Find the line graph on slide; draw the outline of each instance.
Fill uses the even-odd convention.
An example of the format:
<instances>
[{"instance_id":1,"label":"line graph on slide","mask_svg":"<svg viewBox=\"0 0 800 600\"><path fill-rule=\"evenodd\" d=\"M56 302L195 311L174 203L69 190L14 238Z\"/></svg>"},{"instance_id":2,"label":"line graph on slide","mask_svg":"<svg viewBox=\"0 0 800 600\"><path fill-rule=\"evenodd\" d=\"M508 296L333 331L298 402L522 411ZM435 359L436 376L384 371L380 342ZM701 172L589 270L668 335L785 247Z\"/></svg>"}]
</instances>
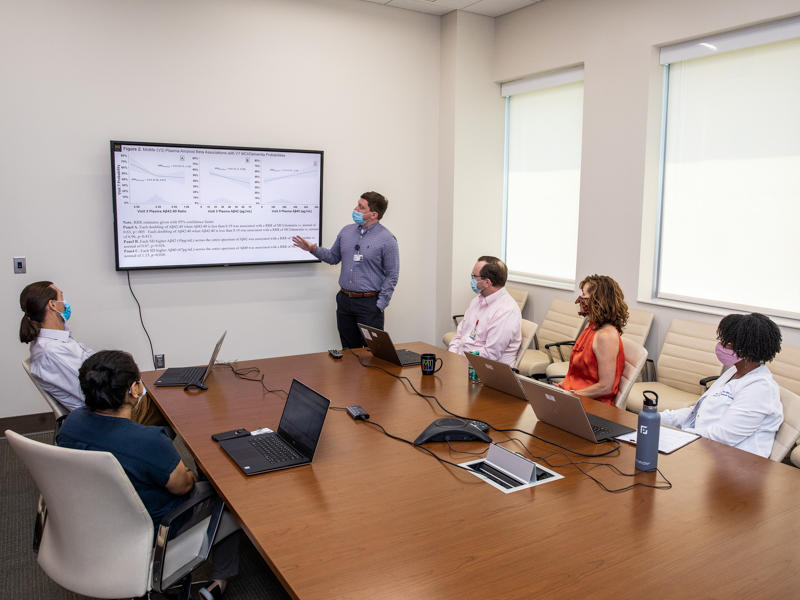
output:
<instances>
[{"instance_id":1,"label":"line graph on slide","mask_svg":"<svg viewBox=\"0 0 800 600\"><path fill-rule=\"evenodd\" d=\"M262 176L262 181L264 184L288 178L317 178L318 168L315 166L311 166L296 171L296 172L285 173L275 172L274 171L267 176Z\"/></svg>"},{"instance_id":2,"label":"line graph on slide","mask_svg":"<svg viewBox=\"0 0 800 600\"><path fill-rule=\"evenodd\" d=\"M186 173L184 169L167 172L159 172L149 169L131 157L130 162L131 177L132 181L143 180L152 181L153 178L166 180L175 183L185 184Z\"/></svg>"},{"instance_id":3,"label":"line graph on slide","mask_svg":"<svg viewBox=\"0 0 800 600\"><path fill-rule=\"evenodd\" d=\"M130 204L137 206L189 205L192 191L188 181L189 173L189 165L175 164L169 157L142 157L130 157L127 172L130 182Z\"/></svg>"}]
</instances>

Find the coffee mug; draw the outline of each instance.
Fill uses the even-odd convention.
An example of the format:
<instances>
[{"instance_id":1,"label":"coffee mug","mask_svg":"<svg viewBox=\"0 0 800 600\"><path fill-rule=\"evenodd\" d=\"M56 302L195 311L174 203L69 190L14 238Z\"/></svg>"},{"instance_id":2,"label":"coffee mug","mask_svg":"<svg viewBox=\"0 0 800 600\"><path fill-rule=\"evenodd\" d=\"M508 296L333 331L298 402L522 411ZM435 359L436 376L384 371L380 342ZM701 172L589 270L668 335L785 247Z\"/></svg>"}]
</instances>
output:
<instances>
[{"instance_id":1,"label":"coffee mug","mask_svg":"<svg viewBox=\"0 0 800 600\"><path fill-rule=\"evenodd\" d=\"M426 353L421 355L421 369L423 375L432 375L442 369L443 363L443 359L437 359L435 354L430 353ZM437 370L435 367L437 360L442 363Z\"/></svg>"}]
</instances>

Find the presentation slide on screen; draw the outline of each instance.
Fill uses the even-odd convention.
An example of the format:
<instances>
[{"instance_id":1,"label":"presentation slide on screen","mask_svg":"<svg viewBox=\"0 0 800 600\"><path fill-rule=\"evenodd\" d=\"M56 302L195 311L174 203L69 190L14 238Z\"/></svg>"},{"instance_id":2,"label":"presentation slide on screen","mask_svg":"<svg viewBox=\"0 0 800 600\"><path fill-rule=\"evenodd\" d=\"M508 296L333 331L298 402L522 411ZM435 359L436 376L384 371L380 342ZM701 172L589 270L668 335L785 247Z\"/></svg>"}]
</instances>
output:
<instances>
[{"instance_id":1,"label":"presentation slide on screen","mask_svg":"<svg viewBox=\"0 0 800 600\"><path fill-rule=\"evenodd\" d=\"M242 148L217 148L112 142L115 225L118 269L306 261L315 260L311 255L294 247L290 238L297 235L317 244L321 238L322 152Z\"/></svg>"}]
</instances>

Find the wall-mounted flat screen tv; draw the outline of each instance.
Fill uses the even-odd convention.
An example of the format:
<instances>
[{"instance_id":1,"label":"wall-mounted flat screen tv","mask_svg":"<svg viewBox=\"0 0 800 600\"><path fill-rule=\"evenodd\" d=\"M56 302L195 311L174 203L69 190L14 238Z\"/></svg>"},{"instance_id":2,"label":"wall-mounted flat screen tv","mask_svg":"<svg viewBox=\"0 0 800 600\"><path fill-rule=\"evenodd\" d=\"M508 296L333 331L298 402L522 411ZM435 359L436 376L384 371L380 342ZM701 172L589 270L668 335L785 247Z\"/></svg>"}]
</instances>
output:
<instances>
[{"instance_id":1,"label":"wall-mounted flat screen tv","mask_svg":"<svg viewBox=\"0 0 800 600\"><path fill-rule=\"evenodd\" d=\"M110 141L111 152L116 270L124 270L314 262L320 262L311 255L293 246L291 238L296 235L318 244L322 235L323 151Z\"/></svg>"}]
</instances>

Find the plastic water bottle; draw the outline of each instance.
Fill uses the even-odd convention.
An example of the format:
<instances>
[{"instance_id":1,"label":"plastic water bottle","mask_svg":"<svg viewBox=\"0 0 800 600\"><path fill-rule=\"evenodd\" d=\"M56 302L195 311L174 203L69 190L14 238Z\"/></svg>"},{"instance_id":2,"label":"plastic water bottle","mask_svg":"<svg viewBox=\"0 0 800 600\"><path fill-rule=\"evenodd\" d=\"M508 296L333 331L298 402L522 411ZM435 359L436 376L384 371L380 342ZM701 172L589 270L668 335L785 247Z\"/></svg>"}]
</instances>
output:
<instances>
[{"instance_id":1,"label":"plastic water bottle","mask_svg":"<svg viewBox=\"0 0 800 600\"><path fill-rule=\"evenodd\" d=\"M658 397L656 393L651 391L644 391L644 406L638 417L635 463L635 469L642 471L653 471L657 468L660 427L660 415L657 410Z\"/></svg>"},{"instance_id":2,"label":"plastic water bottle","mask_svg":"<svg viewBox=\"0 0 800 600\"><path fill-rule=\"evenodd\" d=\"M471 363L468 363L468 376L470 383L476 384L481 382L480 381L476 372L472 367ZM479 355L479 351L473 351L469 354Z\"/></svg>"}]
</instances>

